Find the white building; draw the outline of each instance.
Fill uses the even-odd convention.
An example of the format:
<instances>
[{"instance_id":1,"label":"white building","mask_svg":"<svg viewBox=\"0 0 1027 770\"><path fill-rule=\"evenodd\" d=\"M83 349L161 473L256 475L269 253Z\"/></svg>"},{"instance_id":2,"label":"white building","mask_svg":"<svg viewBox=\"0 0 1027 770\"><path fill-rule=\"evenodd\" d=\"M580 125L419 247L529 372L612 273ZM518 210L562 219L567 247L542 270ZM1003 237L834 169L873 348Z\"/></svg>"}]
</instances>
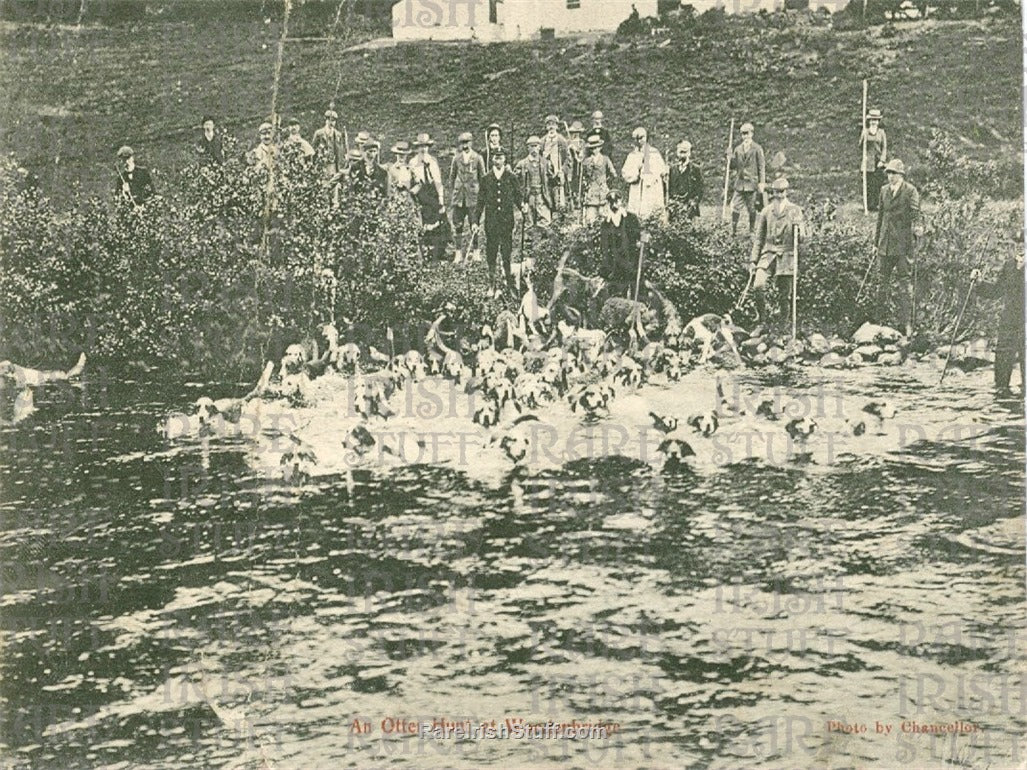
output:
<instances>
[{"instance_id":1,"label":"white building","mask_svg":"<svg viewBox=\"0 0 1027 770\"><path fill-rule=\"evenodd\" d=\"M548 29L558 36L593 31L614 31L631 14L633 5L641 18L657 15L657 0L397 0L392 10L393 37L397 40L458 40L505 41L538 38Z\"/></svg>"}]
</instances>

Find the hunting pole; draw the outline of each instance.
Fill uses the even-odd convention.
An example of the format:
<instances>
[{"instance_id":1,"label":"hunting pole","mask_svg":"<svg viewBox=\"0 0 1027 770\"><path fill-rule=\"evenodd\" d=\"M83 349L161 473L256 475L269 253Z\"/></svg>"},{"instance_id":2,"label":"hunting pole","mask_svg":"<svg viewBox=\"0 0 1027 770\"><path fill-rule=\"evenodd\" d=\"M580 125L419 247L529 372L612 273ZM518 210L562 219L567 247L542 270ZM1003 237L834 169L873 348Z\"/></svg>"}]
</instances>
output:
<instances>
[{"instance_id":1,"label":"hunting pole","mask_svg":"<svg viewBox=\"0 0 1027 770\"><path fill-rule=\"evenodd\" d=\"M722 218L725 222L728 218L728 196L730 180L730 169L731 155L733 148L733 141L734 119L732 117L730 126L727 153L724 183L723 193Z\"/></svg>"}]
</instances>

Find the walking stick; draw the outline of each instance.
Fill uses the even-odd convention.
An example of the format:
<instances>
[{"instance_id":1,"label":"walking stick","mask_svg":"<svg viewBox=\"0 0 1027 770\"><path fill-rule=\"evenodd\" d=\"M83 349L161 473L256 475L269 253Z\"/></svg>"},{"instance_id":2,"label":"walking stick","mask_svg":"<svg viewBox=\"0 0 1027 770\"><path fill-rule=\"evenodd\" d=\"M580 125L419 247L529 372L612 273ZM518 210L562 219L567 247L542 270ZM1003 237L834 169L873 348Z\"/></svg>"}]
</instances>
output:
<instances>
[{"instance_id":1,"label":"walking stick","mask_svg":"<svg viewBox=\"0 0 1027 770\"><path fill-rule=\"evenodd\" d=\"M722 215L722 219L728 220L728 197L730 178L731 153L733 149L733 140L734 118L732 118L730 126L725 173L723 196Z\"/></svg>"},{"instance_id":2,"label":"walking stick","mask_svg":"<svg viewBox=\"0 0 1027 770\"><path fill-rule=\"evenodd\" d=\"M990 234L985 242L984 248L974 270L971 274L971 280L964 300L953 329L949 350L943 370L939 382L939 386L943 382L951 361L955 346L959 328L963 318L971 296L976 280L975 274L983 263L990 238Z\"/></svg>"},{"instance_id":3,"label":"walking stick","mask_svg":"<svg viewBox=\"0 0 1027 770\"><path fill-rule=\"evenodd\" d=\"M649 238L648 233L642 233L640 238L639 257L637 269L635 290L634 293L634 302L638 303L638 299L640 288L641 276L645 250L645 246Z\"/></svg>"},{"instance_id":4,"label":"walking stick","mask_svg":"<svg viewBox=\"0 0 1027 770\"><path fill-rule=\"evenodd\" d=\"M793 268L792 291L792 342L795 342L797 335L797 295L798 273L798 265L799 253L798 249L799 233L799 225L793 225Z\"/></svg>"},{"instance_id":5,"label":"walking stick","mask_svg":"<svg viewBox=\"0 0 1027 770\"><path fill-rule=\"evenodd\" d=\"M877 250L875 246L872 250L871 256L855 299L855 302L858 303L862 296L865 285L866 286L877 257Z\"/></svg>"},{"instance_id":6,"label":"walking stick","mask_svg":"<svg viewBox=\"0 0 1027 770\"><path fill-rule=\"evenodd\" d=\"M865 78L862 82L862 127L861 131L862 141L862 162L861 166L862 188L862 198L864 215L869 214L868 203L868 193L867 178L868 174L867 163L868 159L867 150L867 141L866 124L868 88L868 82Z\"/></svg>"},{"instance_id":7,"label":"walking stick","mask_svg":"<svg viewBox=\"0 0 1027 770\"><path fill-rule=\"evenodd\" d=\"M732 309L732 312L739 310L743 305L754 282L756 268L755 264L750 266L749 274L747 282L739 298Z\"/></svg>"},{"instance_id":8,"label":"walking stick","mask_svg":"<svg viewBox=\"0 0 1027 770\"><path fill-rule=\"evenodd\" d=\"M346 126L344 126L344 142L347 155L347 163L348 161L348 155L350 148L348 136L348 130Z\"/></svg>"},{"instance_id":9,"label":"walking stick","mask_svg":"<svg viewBox=\"0 0 1027 770\"><path fill-rule=\"evenodd\" d=\"M581 156L578 162L578 195L579 217L579 223L582 227L584 223L583 182L584 172L584 164L586 149L583 142L581 149Z\"/></svg>"}]
</instances>

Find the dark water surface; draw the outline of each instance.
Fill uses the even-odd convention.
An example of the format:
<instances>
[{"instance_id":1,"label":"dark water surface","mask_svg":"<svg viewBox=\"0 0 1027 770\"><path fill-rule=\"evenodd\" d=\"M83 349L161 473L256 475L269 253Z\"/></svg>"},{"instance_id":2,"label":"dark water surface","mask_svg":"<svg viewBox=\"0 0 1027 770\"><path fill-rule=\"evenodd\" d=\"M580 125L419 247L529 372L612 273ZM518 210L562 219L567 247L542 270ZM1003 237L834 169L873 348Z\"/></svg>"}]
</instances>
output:
<instances>
[{"instance_id":1,"label":"dark water surface","mask_svg":"<svg viewBox=\"0 0 1027 770\"><path fill-rule=\"evenodd\" d=\"M898 451L843 457L831 465L747 461L700 472L668 474L623 457L599 458L485 485L454 469L424 466L319 478L302 487L259 479L246 461L244 441L170 447L153 429L162 415L195 399L204 389L156 382L122 383L102 391L39 393L37 415L0 435L2 598L2 767L62 768L683 767L1015 767L1024 762L1025 694L1024 435L1022 412L993 403L982 374L954 377L942 392L911 380L912 400L986 427L974 440L919 441ZM431 719L615 722L620 731L606 739L441 741L384 730ZM901 731L909 721L972 724L973 733L934 736ZM879 396L886 375L868 370L845 375L853 392ZM867 725L866 734L828 730L828 720Z\"/></svg>"}]
</instances>

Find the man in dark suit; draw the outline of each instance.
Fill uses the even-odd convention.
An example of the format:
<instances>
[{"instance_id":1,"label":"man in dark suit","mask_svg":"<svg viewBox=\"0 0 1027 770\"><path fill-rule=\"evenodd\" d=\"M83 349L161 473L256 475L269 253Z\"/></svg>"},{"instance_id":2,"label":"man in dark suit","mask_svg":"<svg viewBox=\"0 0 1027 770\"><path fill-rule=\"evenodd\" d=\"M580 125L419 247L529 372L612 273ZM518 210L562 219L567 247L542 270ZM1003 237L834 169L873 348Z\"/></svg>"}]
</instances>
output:
<instances>
[{"instance_id":1,"label":"man in dark suit","mask_svg":"<svg viewBox=\"0 0 1027 770\"><path fill-rule=\"evenodd\" d=\"M604 115L601 110L596 110L592 115L593 125L586 135L586 140L592 136L597 136L604 141L603 147L604 154L613 161L613 147L612 138L608 129L603 126Z\"/></svg>"},{"instance_id":2,"label":"man in dark suit","mask_svg":"<svg viewBox=\"0 0 1027 770\"><path fill-rule=\"evenodd\" d=\"M506 286L508 291L513 291L513 281L511 273L511 260L513 233L515 220L513 212L522 205L521 193L514 174L507 166L505 152L501 147L491 151L492 167L482 181L474 220L484 229L486 240L486 256L490 279L490 290L495 288L495 271L497 255L501 255ZM502 291L496 291L498 297Z\"/></svg>"},{"instance_id":3,"label":"man in dark suit","mask_svg":"<svg viewBox=\"0 0 1027 770\"><path fill-rule=\"evenodd\" d=\"M698 218L700 212L699 208L704 189L702 174L698 167L691 159L692 144L687 141L681 141L676 148L677 161L671 165L669 177L668 192L670 199L680 205L687 216L692 219Z\"/></svg>"},{"instance_id":4,"label":"man in dark suit","mask_svg":"<svg viewBox=\"0 0 1027 770\"><path fill-rule=\"evenodd\" d=\"M917 189L905 180L905 168L901 159L890 160L885 168L888 182L879 192L878 214L875 235L875 248L880 260L881 291L886 293L893 271L905 285L899 295L900 317L907 336L911 335L912 327L910 314L913 297L912 265L914 256L915 238L922 234L920 201ZM883 298L879 296L879 307Z\"/></svg>"},{"instance_id":5,"label":"man in dark suit","mask_svg":"<svg viewBox=\"0 0 1027 770\"><path fill-rule=\"evenodd\" d=\"M388 186L388 172L379 163L380 141L370 138L363 143L363 163L357 164L351 173L350 182L354 193L369 199L382 200L387 196Z\"/></svg>"},{"instance_id":6,"label":"man in dark suit","mask_svg":"<svg viewBox=\"0 0 1027 770\"><path fill-rule=\"evenodd\" d=\"M608 210L601 223L600 242L603 260L600 275L608 282L610 297L630 297L629 293L636 278L638 264L641 227L640 221L636 215L629 212L623 207L623 200L620 191L614 190L607 195Z\"/></svg>"},{"instance_id":7,"label":"man in dark suit","mask_svg":"<svg viewBox=\"0 0 1027 770\"><path fill-rule=\"evenodd\" d=\"M222 137L216 128L214 120L211 116L204 116L201 125L202 132L196 147L202 165L213 166L224 166L224 154Z\"/></svg>"},{"instance_id":8,"label":"man in dark suit","mask_svg":"<svg viewBox=\"0 0 1027 770\"><path fill-rule=\"evenodd\" d=\"M135 165L133 149L127 146L122 146L118 151L118 174L114 186L115 198L138 208L155 194L151 173L147 168Z\"/></svg>"}]
</instances>

